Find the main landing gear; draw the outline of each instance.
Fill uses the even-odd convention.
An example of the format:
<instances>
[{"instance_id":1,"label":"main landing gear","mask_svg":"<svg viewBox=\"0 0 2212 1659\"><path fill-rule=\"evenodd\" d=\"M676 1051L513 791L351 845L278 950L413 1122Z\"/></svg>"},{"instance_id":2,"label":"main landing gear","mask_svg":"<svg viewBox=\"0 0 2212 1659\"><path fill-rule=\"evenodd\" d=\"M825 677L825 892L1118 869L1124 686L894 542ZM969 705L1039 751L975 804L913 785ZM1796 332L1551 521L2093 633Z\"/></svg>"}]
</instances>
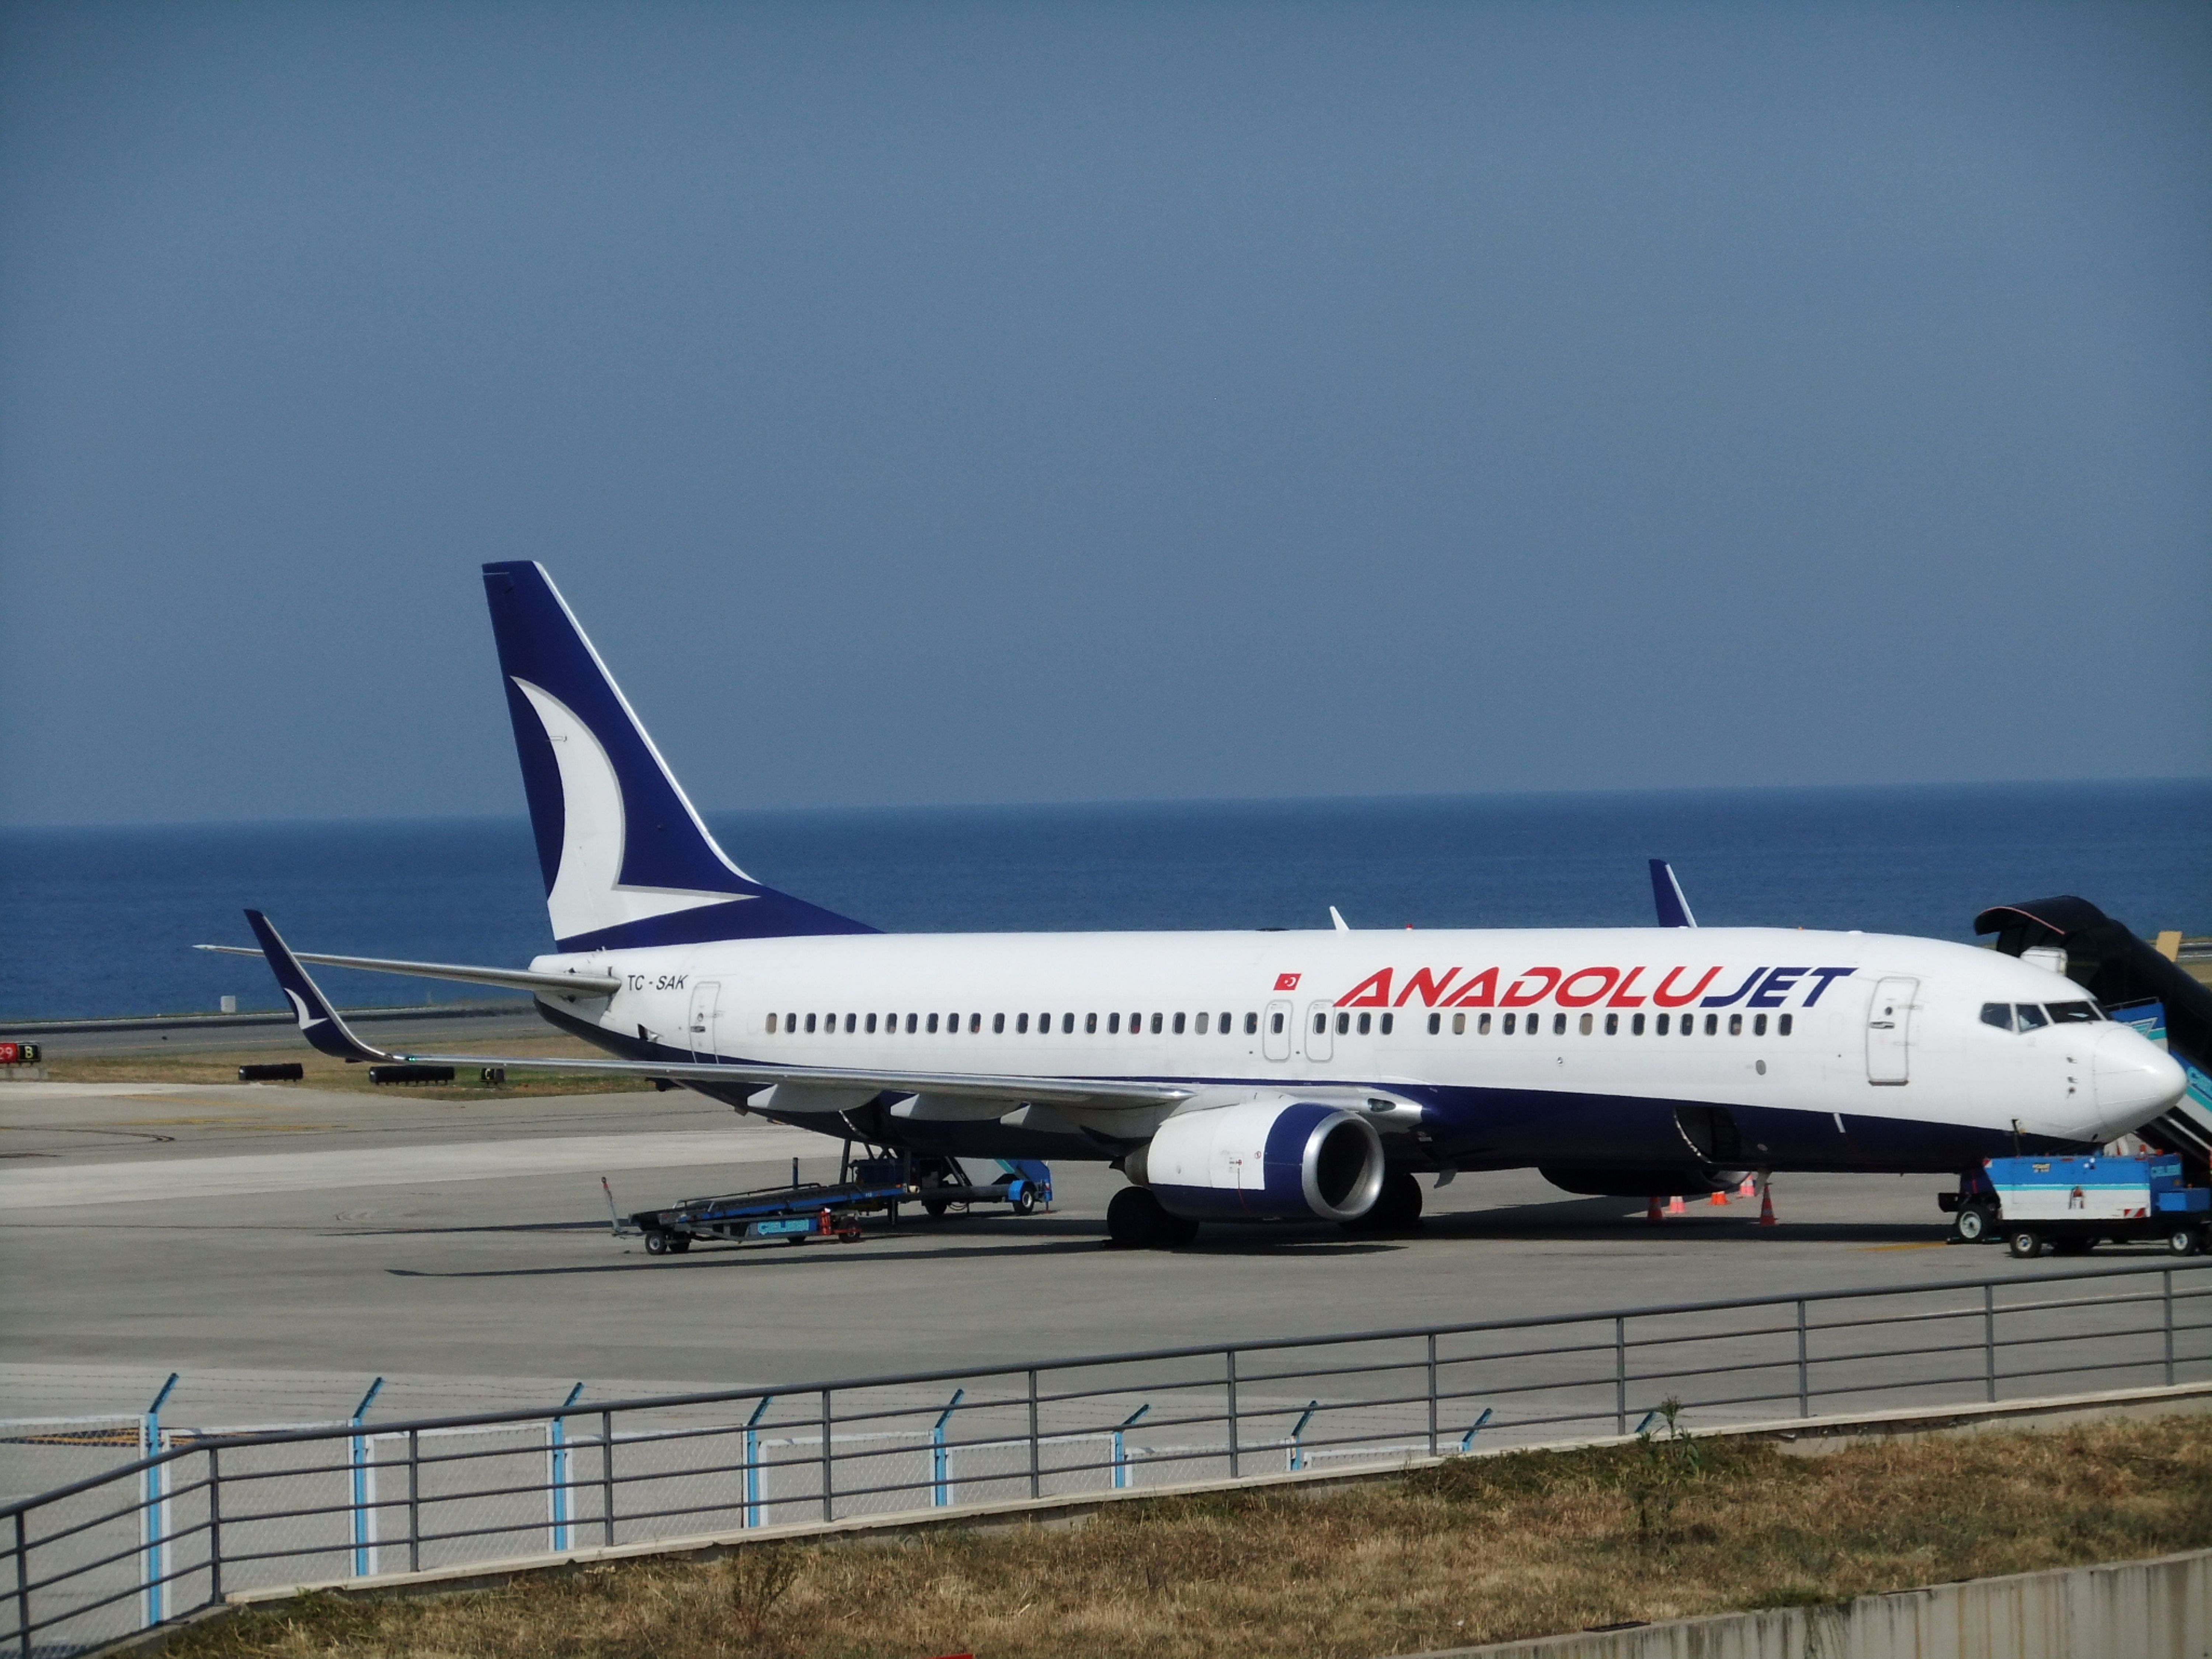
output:
<instances>
[{"instance_id":1,"label":"main landing gear","mask_svg":"<svg viewBox=\"0 0 2212 1659\"><path fill-rule=\"evenodd\" d=\"M1386 1173L1375 1204L1364 1215L1340 1224L1345 1231L1357 1233L1389 1233L1412 1231L1419 1227L1423 1202L1422 1191L1412 1171L1398 1169Z\"/></svg>"},{"instance_id":2,"label":"main landing gear","mask_svg":"<svg viewBox=\"0 0 2212 1659\"><path fill-rule=\"evenodd\" d=\"M1109 1202L1105 1218L1110 1243L1120 1248L1162 1248L1189 1244L1196 1239L1200 1225L1196 1221L1172 1215L1163 1207L1149 1190L1131 1186L1116 1193Z\"/></svg>"}]
</instances>

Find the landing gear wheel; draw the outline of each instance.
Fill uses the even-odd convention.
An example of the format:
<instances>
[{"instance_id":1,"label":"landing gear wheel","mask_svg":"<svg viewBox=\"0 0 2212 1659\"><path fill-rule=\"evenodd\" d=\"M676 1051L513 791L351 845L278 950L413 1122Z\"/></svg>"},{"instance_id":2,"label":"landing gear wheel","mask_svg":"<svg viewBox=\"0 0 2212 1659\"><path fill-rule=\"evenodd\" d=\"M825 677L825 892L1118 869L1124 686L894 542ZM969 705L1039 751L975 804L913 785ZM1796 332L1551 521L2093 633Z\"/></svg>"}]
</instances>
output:
<instances>
[{"instance_id":1,"label":"landing gear wheel","mask_svg":"<svg viewBox=\"0 0 2212 1659\"><path fill-rule=\"evenodd\" d=\"M1115 1194L1109 1204L1106 1218L1109 1241L1118 1247L1137 1249L1188 1244L1196 1238L1198 1223L1169 1214L1149 1191L1131 1186Z\"/></svg>"},{"instance_id":2,"label":"landing gear wheel","mask_svg":"<svg viewBox=\"0 0 2212 1659\"><path fill-rule=\"evenodd\" d=\"M1363 1215L1340 1224L1349 1232L1382 1233L1408 1231L1419 1227L1423 1200L1421 1189L1412 1171L1401 1170L1386 1173L1374 1205Z\"/></svg>"},{"instance_id":3,"label":"landing gear wheel","mask_svg":"<svg viewBox=\"0 0 2212 1659\"><path fill-rule=\"evenodd\" d=\"M1989 1237L1991 1231L1991 1218L1987 1211L1977 1205L1961 1208L1957 1214L1954 1230L1956 1237L1961 1242L1971 1243L1981 1243Z\"/></svg>"},{"instance_id":4,"label":"landing gear wheel","mask_svg":"<svg viewBox=\"0 0 2212 1659\"><path fill-rule=\"evenodd\" d=\"M2020 1229L2009 1234L2008 1247L2011 1255L2016 1258L2029 1259L2039 1255L2043 1241L2037 1232L2030 1229Z\"/></svg>"},{"instance_id":5,"label":"landing gear wheel","mask_svg":"<svg viewBox=\"0 0 2212 1659\"><path fill-rule=\"evenodd\" d=\"M2178 1227L2170 1231L2166 1243L2170 1254L2184 1256L2196 1254L2200 1247L2199 1235L2194 1227Z\"/></svg>"}]
</instances>

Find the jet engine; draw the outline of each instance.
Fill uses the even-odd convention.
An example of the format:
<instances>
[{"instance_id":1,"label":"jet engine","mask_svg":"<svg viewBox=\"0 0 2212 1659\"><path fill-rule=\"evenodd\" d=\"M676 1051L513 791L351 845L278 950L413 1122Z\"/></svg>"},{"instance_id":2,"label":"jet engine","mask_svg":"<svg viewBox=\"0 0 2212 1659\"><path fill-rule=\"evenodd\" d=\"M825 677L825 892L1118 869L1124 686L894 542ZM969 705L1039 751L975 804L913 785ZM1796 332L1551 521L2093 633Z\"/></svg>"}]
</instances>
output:
<instances>
[{"instance_id":1,"label":"jet engine","mask_svg":"<svg viewBox=\"0 0 2212 1659\"><path fill-rule=\"evenodd\" d=\"M1378 1133L1364 1116L1338 1106L1273 1093L1178 1113L1162 1122L1147 1146L1130 1155L1123 1166L1132 1182L1147 1188L1168 1213L1189 1220L1317 1218L1335 1221L1354 1220L1374 1206L1384 1180L1385 1161Z\"/></svg>"}]
</instances>

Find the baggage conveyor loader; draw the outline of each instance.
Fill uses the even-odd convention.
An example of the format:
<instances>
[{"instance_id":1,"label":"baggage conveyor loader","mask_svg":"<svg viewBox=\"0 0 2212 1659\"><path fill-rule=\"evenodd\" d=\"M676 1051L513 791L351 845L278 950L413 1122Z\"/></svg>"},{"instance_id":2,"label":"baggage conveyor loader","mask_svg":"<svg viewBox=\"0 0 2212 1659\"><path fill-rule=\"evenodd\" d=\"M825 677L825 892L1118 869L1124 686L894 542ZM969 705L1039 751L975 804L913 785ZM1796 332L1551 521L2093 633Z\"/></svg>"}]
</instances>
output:
<instances>
[{"instance_id":1,"label":"baggage conveyor loader","mask_svg":"<svg viewBox=\"0 0 2212 1659\"><path fill-rule=\"evenodd\" d=\"M641 1237L649 1255L681 1255L700 1239L730 1243L779 1240L796 1245L820 1237L854 1243L863 1237L860 1217L881 1213L896 1226L901 1203L918 1203L934 1218L950 1207L1003 1203L1023 1216L1051 1201L1049 1171L1043 1164L1022 1162L990 1183L975 1184L956 1158L900 1153L854 1158L848 1142L837 1182L801 1182L795 1158L790 1184L683 1200L673 1206L620 1216L607 1179L602 1177L614 1237Z\"/></svg>"}]
</instances>

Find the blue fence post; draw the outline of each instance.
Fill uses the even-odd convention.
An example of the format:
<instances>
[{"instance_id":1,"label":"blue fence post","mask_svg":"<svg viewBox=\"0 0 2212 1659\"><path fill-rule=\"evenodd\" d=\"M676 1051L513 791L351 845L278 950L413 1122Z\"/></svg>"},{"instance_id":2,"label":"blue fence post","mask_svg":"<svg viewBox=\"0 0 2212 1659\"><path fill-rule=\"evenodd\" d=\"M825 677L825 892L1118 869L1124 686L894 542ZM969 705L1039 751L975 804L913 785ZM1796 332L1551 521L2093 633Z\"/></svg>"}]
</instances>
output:
<instances>
[{"instance_id":1,"label":"blue fence post","mask_svg":"<svg viewBox=\"0 0 2212 1659\"><path fill-rule=\"evenodd\" d=\"M1291 1430L1288 1466L1289 1472L1297 1472L1305 1468L1302 1443L1303 1432L1318 1409L1318 1400L1310 1401Z\"/></svg>"},{"instance_id":2,"label":"blue fence post","mask_svg":"<svg viewBox=\"0 0 2212 1659\"><path fill-rule=\"evenodd\" d=\"M1141 1405L1112 1431L1113 1451L1112 1486L1115 1490L1127 1489L1130 1485L1124 1437L1126 1431L1133 1426L1150 1412L1151 1407L1147 1402Z\"/></svg>"},{"instance_id":3,"label":"blue fence post","mask_svg":"<svg viewBox=\"0 0 2212 1659\"><path fill-rule=\"evenodd\" d=\"M766 1395L762 1398L747 1420L744 1431L744 1481L745 1505L744 1524L748 1529L762 1526L762 1469L760 1462L758 1427L765 1413L773 1403L775 1395Z\"/></svg>"},{"instance_id":4,"label":"blue fence post","mask_svg":"<svg viewBox=\"0 0 2212 1659\"><path fill-rule=\"evenodd\" d=\"M565 1416L557 1413L549 1423L549 1492L553 1553L563 1553L569 1547L568 1504L568 1454L565 1445ZM574 1406L585 1390L585 1383L577 1382L563 1401L562 1414Z\"/></svg>"},{"instance_id":5,"label":"blue fence post","mask_svg":"<svg viewBox=\"0 0 2212 1659\"><path fill-rule=\"evenodd\" d=\"M1469 1452L1477 1433L1490 1421L1495 1409L1486 1407L1462 1437L1460 1449L1462 1454Z\"/></svg>"},{"instance_id":6,"label":"blue fence post","mask_svg":"<svg viewBox=\"0 0 2212 1659\"><path fill-rule=\"evenodd\" d=\"M951 1501L949 1475L949 1457L945 1441L945 1432L947 1423L964 1397L964 1389L957 1389L947 1405L937 1418L931 1431L932 1443L933 1486L932 1503L933 1507L949 1506Z\"/></svg>"},{"instance_id":7,"label":"blue fence post","mask_svg":"<svg viewBox=\"0 0 2212 1659\"><path fill-rule=\"evenodd\" d=\"M374 1541L372 1473L368 1437L356 1432L349 1440L352 1501L353 1577L368 1577L374 1570ZM349 1421L356 1431L385 1382L383 1376L374 1378Z\"/></svg>"},{"instance_id":8,"label":"blue fence post","mask_svg":"<svg viewBox=\"0 0 2212 1659\"><path fill-rule=\"evenodd\" d=\"M164 1618L164 1511L167 1499L167 1465L157 1464L146 1470L142 1512L143 1617L148 1628L160 1624ZM179 1381L179 1374L172 1372L141 1419L140 1455L153 1456L161 1451L160 1411Z\"/></svg>"}]
</instances>

